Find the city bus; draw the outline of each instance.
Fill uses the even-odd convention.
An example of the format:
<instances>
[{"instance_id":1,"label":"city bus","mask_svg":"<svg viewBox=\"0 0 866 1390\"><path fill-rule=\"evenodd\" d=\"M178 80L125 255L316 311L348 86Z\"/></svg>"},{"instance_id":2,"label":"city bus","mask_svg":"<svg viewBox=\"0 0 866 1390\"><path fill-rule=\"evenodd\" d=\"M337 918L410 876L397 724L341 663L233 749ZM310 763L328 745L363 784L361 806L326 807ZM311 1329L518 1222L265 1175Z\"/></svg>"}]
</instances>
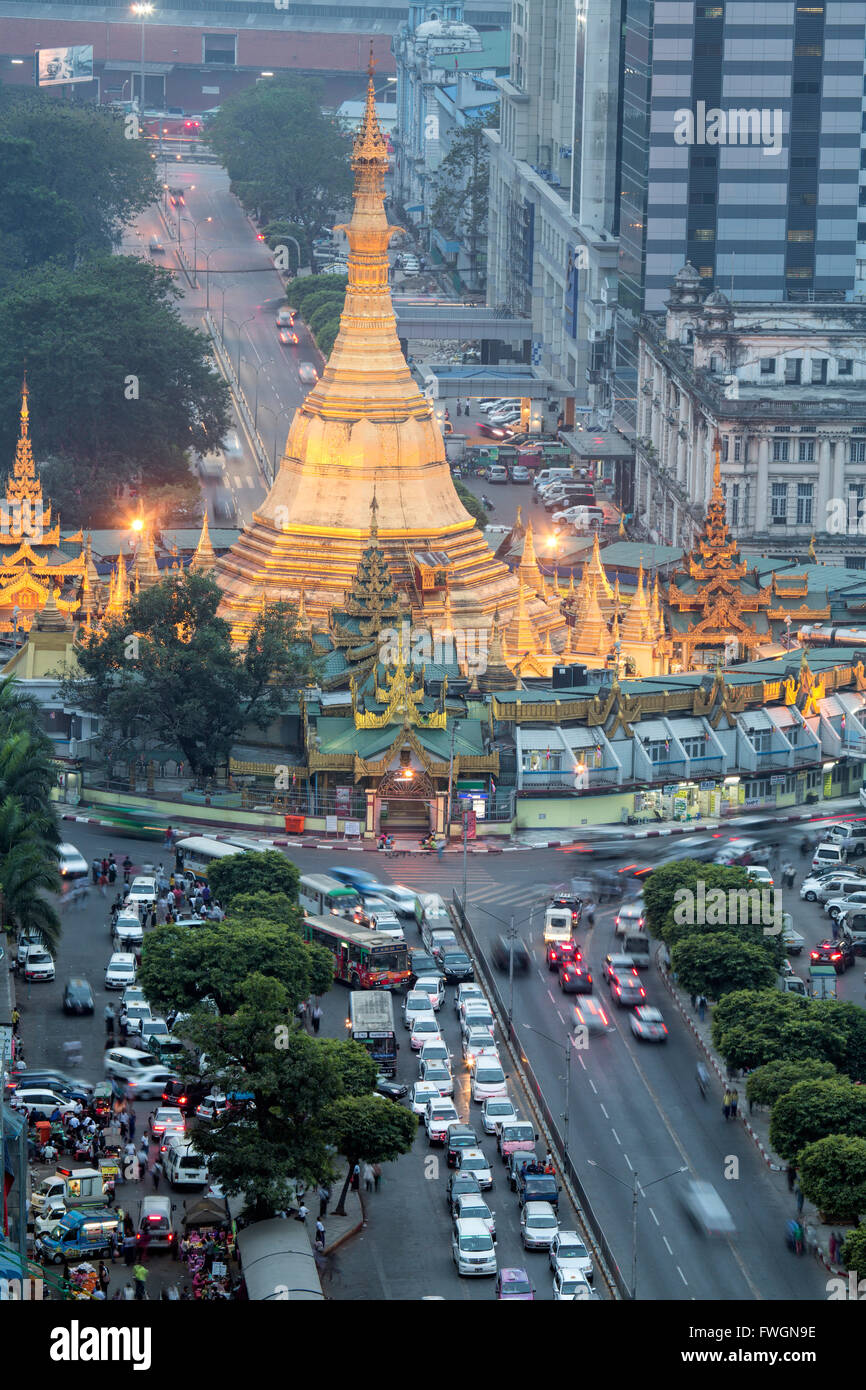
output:
<instances>
[{"instance_id":1,"label":"city bus","mask_svg":"<svg viewBox=\"0 0 866 1390\"><path fill-rule=\"evenodd\" d=\"M388 1075L395 1075L397 1060L397 1044L394 1023L392 998L388 992L376 992L352 991L349 998L349 1018L346 1023L352 1039L365 1047L381 1071Z\"/></svg>"},{"instance_id":2,"label":"city bus","mask_svg":"<svg viewBox=\"0 0 866 1390\"><path fill-rule=\"evenodd\" d=\"M310 874L300 878L298 894L299 902L304 911L316 916L326 916L330 914L351 918L361 903L360 895L355 888L327 875Z\"/></svg>"},{"instance_id":3,"label":"city bus","mask_svg":"<svg viewBox=\"0 0 866 1390\"><path fill-rule=\"evenodd\" d=\"M335 916L304 915L304 937L307 942L323 946L334 956L334 978L349 984L354 989L399 989L408 983L410 976L408 945L382 936L376 931L363 928Z\"/></svg>"},{"instance_id":4,"label":"city bus","mask_svg":"<svg viewBox=\"0 0 866 1390\"><path fill-rule=\"evenodd\" d=\"M205 878L211 864L224 858L246 852L239 846L221 842L206 836L195 836L177 840L174 850L182 852L183 871Z\"/></svg>"}]
</instances>

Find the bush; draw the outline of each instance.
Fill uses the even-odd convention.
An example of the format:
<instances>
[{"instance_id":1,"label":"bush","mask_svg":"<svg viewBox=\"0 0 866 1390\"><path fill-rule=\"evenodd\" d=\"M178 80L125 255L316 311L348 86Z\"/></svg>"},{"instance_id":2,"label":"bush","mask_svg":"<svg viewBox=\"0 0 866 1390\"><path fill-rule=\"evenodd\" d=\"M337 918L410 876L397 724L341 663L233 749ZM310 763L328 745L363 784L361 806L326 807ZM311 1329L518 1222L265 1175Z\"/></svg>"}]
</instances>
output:
<instances>
[{"instance_id":1,"label":"bush","mask_svg":"<svg viewBox=\"0 0 866 1390\"><path fill-rule=\"evenodd\" d=\"M752 1105L771 1106L798 1083L808 1081L826 1080L838 1075L835 1067L830 1062L807 1059L795 1062L782 1059L764 1064L751 1073L746 1080L746 1096Z\"/></svg>"},{"instance_id":2,"label":"bush","mask_svg":"<svg viewBox=\"0 0 866 1390\"><path fill-rule=\"evenodd\" d=\"M828 1223L857 1220L866 1209L866 1139L833 1133L806 1146L801 1153L798 1165L800 1186L804 1196L818 1207L822 1220Z\"/></svg>"},{"instance_id":3,"label":"bush","mask_svg":"<svg viewBox=\"0 0 866 1390\"><path fill-rule=\"evenodd\" d=\"M799 1154L806 1146L833 1134L846 1134L866 1139L866 1093L845 1076L832 1079L799 1082L778 1098L772 1108L769 1135L771 1145L789 1163L800 1164Z\"/></svg>"}]
</instances>

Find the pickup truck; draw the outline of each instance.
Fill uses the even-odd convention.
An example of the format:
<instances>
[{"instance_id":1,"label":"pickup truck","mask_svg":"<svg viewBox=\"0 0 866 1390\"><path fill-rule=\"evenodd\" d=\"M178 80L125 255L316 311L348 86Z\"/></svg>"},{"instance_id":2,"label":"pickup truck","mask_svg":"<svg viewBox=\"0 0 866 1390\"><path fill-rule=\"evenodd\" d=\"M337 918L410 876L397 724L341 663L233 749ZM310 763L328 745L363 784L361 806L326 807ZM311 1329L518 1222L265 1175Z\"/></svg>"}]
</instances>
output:
<instances>
[{"instance_id":1,"label":"pickup truck","mask_svg":"<svg viewBox=\"0 0 866 1390\"><path fill-rule=\"evenodd\" d=\"M534 1146L537 1136L531 1123L527 1122L515 1122L501 1126L497 1139L497 1146L503 1158L506 1163L511 1153L535 1154Z\"/></svg>"},{"instance_id":2,"label":"pickup truck","mask_svg":"<svg viewBox=\"0 0 866 1390\"><path fill-rule=\"evenodd\" d=\"M58 1168L54 1174L44 1178L32 1193L30 1203L33 1214L38 1217L54 1198L62 1198L67 1208L94 1206L99 1208L105 1204L103 1173L97 1169L83 1168Z\"/></svg>"},{"instance_id":3,"label":"pickup truck","mask_svg":"<svg viewBox=\"0 0 866 1390\"><path fill-rule=\"evenodd\" d=\"M517 1172L517 1182L518 1204L521 1209L527 1202L548 1202L553 1207L554 1211L558 1211L560 1187L554 1175L542 1173L536 1174L529 1173L523 1174L519 1166Z\"/></svg>"}]
</instances>

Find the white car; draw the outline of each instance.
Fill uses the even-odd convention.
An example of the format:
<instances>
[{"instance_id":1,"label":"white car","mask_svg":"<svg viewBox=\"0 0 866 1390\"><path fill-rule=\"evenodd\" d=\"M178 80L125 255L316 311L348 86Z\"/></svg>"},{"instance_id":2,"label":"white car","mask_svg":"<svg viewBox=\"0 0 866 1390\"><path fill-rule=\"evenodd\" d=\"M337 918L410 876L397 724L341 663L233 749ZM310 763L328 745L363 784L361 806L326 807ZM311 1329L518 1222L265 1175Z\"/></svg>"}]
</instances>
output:
<instances>
[{"instance_id":1,"label":"white car","mask_svg":"<svg viewBox=\"0 0 866 1390\"><path fill-rule=\"evenodd\" d=\"M482 1150L474 1148L467 1148L459 1151L457 1168L459 1172L474 1174L481 1190L487 1190L493 1187L493 1175L490 1162Z\"/></svg>"},{"instance_id":2,"label":"white car","mask_svg":"<svg viewBox=\"0 0 866 1390\"><path fill-rule=\"evenodd\" d=\"M475 1065L478 1058L483 1055L498 1058L499 1054L494 1039L487 1028L474 1030L463 1037L463 1053L466 1064L471 1067Z\"/></svg>"},{"instance_id":3,"label":"white car","mask_svg":"<svg viewBox=\"0 0 866 1390\"><path fill-rule=\"evenodd\" d=\"M419 1070L422 1063L429 1061L440 1061L451 1067L452 1055L447 1045L440 1035L424 1043L419 1053Z\"/></svg>"},{"instance_id":4,"label":"white car","mask_svg":"<svg viewBox=\"0 0 866 1390\"><path fill-rule=\"evenodd\" d=\"M460 1123L459 1115L453 1101L443 1100L440 1095L428 1101L424 1117L424 1122L428 1140L432 1144L444 1144L448 1136L448 1132L451 1125Z\"/></svg>"},{"instance_id":5,"label":"white car","mask_svg":"<svg viewBox=\"0 0 866 1390\"><path fill-rule=\"evenodd\" d=\"M143 943L143 928L136 912L125 911L119 914L112 933L112 941L117 950L122 953L132 951Z\"/></svg>"},{"instance_id":6,"label":"white car","mask_svg":"<svg viewBox=\"0 0 866 1390\"><path fill-rule=\"evenodd\" d=\"M499 1058L481 1055L476 1060L472 1075L472 1100L480 1104L489 1099L496 1097L507 1097L508 1093L507 1080Z\"/></svg>"},{"instance_id":7,"label":"white car","mask_svg":"<svg viewBox=\"0 0 866 1390\"><path fill-rule=\"evenodd\" d=\"M149 905L157 899L157 888L155 876L137 876L131 882L129 892L125 900L125 906L136 908L141 905Z\"/></svg>"},{"instance_id":8,"label":"white car","mask_svg":"<svg viewBox=\"0 0 866 1390\"><path fill-rule=\"evenodd\" d=\"M145 1048L152 1043L159 1045L172 1041L171 1034L164 1019L147 1017L141 1019L137 1032L142 1044Z\"/></svg>"},{"instance_id":9,"label":"white car","mask_svg":"<svg viewBox=\"0 0 866 1390\"><path fill-rule=\"evenodd\" d=\"M851 871L841 873L830 871L823 874L814 874L804 878L800 888L800 897L811 902L818 901L822 903L849 891L863 891L866 886L866 878Z\"/></svg>"},{"instance_id":10,"label":"white car","mask_svg":"<svg viewBox=\"0 0 866 1390\"><path fill-rule=\"evenodd\" d=\"M492 1012L485 1006L469 1010L461 1023L461 1032L464 1039L474 1032L478 1033L485 1031L493 1038L495 1026Z\"/></svg>"},{"instance_id":11,"label":"white car","mask_svg":"<svg viewBox=\"0 0 866 1390\"><path fill-rule=\"evenodd\" d=\"M46 1086L18 1086L11 1095L11 1103L14 1108L21 1108L25 1107L29 1110L41 1110L48 1116L56 1109L64 1116L70 1113L74 1110L76 1102L72 1100L64 1100Z\"/></svg>"},{"instance_id":12,"label":"white car","mask_svg":"<svg viewBox=\"0 0 866 1390\"><path fill-rule=\"evenodd\" d=\"M438 1021L432 1011L428 1013L418 1015L413 1018L410 1031L410 1045L413 1051L420 1051L424 1043L441 1037Z\"/></svg>"},{"instance_id":13,"label":"white car","mask_svg":"<svg viewBox=\"0 0 866 1390\"><path fill-rule=\"evenodd\" d=\"M598 1296L586 1280L575 1270L568 1268L555 1270L553 1278L553 1295L554 1301L583 1301L598 1300Z\"/></svg>"},{"instance_id":14,"label":"white car","mask_svg":"<svg viewBox=\"0 0 866 1390\"><path fill-rule=\"evenodd\" d=\"M129 1004L146 1002L145 994L143 989L136 985L129 985L124 990L121 997L121 1001L122 1005L128 1006Z\"/></svg>"},{"instance_id":15,"label":"white car","mask_svg":"<svg viewBox=\"0 0 866 1390\"><path fill-rule=\"evenodd\" d=\"M24 972L24 978L29 981L50 981L55 979L55 965L54 960L49 951L44 947L31 947L28 952Z\"/></svg>"},{"instance_id":16,"label":"white car","mask_svg":"<svg viewBox=\"0 0 866 1390\"><path fill-rule=\"evenodd\" d=\"M152 1140L161 1139L169 1129L184 1134L186 1125L185 1118L181 1111L175 1107L159 1107L153 1111L149 1118L147 1130Z\"/></svg>"},{"instance_id":17,"label":"white car","mask_svg":"<svg viewBox=\"0 0 866 1390\"><path fill-rule=\"evenodd\" d=\"M424 991L413 989L406 996L401 1010L405 1027L409 1029L415 1018L429 1015L431 1011L431 1003L429 995Z\"/></svg>"},{"instance_id":18,"label":"white car","mask_svg":"<svg viewBox=\"0 0 866 1390\"><path fill-rule=\"evenodd\" d=\"M488 1205L478 1193L462 1193L457 1196L455 1205L454 1220L466 1219L483 1221L494 1241L496 1240L495 1213L491 1211Z\"/></svg>"},{"instance_id":19,"label":"white car","mask_svg":"<svg viewBox=\"0 0 866 1390\"><path fill-rule=\"evenodd\" d=\"M414 1084L410 1092L410 1106L412 1110L420 1119L424 1117L428 1101L442 1098L437 1084L421 1079Z\"/></svg>"},{"instance_id":20,"label":"white car","mask_svg":"<svg viewBox=\"0 0 866 1390\"><path fill-rule=\"evenodd\" d=\"M774 887L774 879L767 867L762 865L751 865L746 868L747 876L763 887Z\"/></svg>"},{"instance_id":21,"label":"white car","mask_svg":"<svg viewBox=\"0 0 866 1390\"><path fill-rule=\"evenodd\" d=\"M631 902L623 904L619 909L615 919L615 935L623 937L645 930L645 914L642 904Z\"/></svg>"},{"instance_id":22,"label":"white car","mask_svg":"<svg viewBox=\"0 0 866 1390\"><path fill-rule=\"evenodd\" d=\"M840 914L850 908L861 911L866 910L866 891L856 891L848 894L841 894L827 900L824 904L824 911L832 918L838 918Z\"/></svg>"},{"instance_id":23,"label":"white car","mask_svg":"<svg viewBox=\"0 0 866 1390\"><path fill-rule=\"evenodd\" d=\"M127 986L134 984L136 976L136 965L134 953L116 952L111 956L105 971L104 984L106 989L116 989L125 990Z\"/></svg>"},{"instance_id":24,"label":"white car","mask_svg":"<svg viewBox=\"0 0 866 1390\"><path fill-rule=\"evenodd\" d=\"M140 1035L144 1021L150 1021L152 1017L150 1007L145 1001L132 1003L126 1007L128 1032L130 1036Z\"/></svg>"},{"instance_id":25,"label":"white car","mask_svg":"<svg viewBox=\"0 0 866 1390\"><path fill-rule=\"evenodd\" d=\"M489 1231L483 1222L466 1219L455 1223L452 1238L452 1255L460 1275L484 1275L497 1273L497 1263L493 1239Z\"/></svg>"},{"instance_id":26,"label":"white car","mask_svg":"<svg viewBox=\"0 0 866 1390\"><path fill-rule=\"evenodd\" d=\"M481 999L486 1001L483 991L479 985L473 982L466 982L458 985L455 995L454 1007L459 1016L462 1016L462 1007L466 1000L470 998Z\"/></svg>"},{"instance_id":27,"label":"white car","mask_svg":"<svg viewBox=\"0 0 866 1390\"><path fill-rule=\"evenodd\" d=\"M547 1202L527 1202L521 1210L520 1218L521 1238L525 1249L542 1249L549 1248L558 1233L558 1221L553 1206Z\"/></svg>"},{"instance_id":28,"label":"white car","mask_svg":"<svg viewBox=\"0 0 866 1390\"><path fill-rule=\"evenodd\" d=\"M423 993L427 995L434 1012L438 1012L445 997L445 982L443 977L437 974L421 976L415 982L412 993Z\"/></svg>"},{"instance_id":29,"label":"white car","mask_svg":"<svg viewBox=\"0 0 866 1390\"><path fill-rule=\"evenodd\" d=\"M584 1243L574 1230L559 1230L550 1247L549 1257L551 1269L555 1272L559 1269L578 1274L589 1281L593 1281L594 1271L591 1257Z\"/></svg>"},{"instance_id":30,"label":"white car","mask_svg":"<svg viewBox=\"0 0 866 1390\"><path fill-rule=\"evenodd\" d=\"M431 1082L437 1086L441 1097L453 1097L454 1091L454 1080L449 1066L445 1061L433 1060L427 1060L419 1064L420 1080Z\"/></svg>"},{"instance_id":31,"label":"white car","mask_svg":"<svg viewBox=\"0 0 866 1390\"><path fill-rule=\"evenodd\" d=\"M57 845L58 867L60 874L64 881L73 882L80 879L88 879L90 871L87 862L76 847L68 842L63 842Z\"/></svg>"},{"instance_id":32,"label":"white car","mask_svg":"<svg viewBox=\"0 0 866 1390\"><path fill-rule=\"evenodd\" d=\"M54 1197L47 1202L43 1208L41 1214L37 1215L34 1222L34 1230L36 1236L42 1235L49 1231L67 1215L66 1205L62 1197Z\"/></svg>"},{"instance_id":33,"label":"white car","mask_svg":"<svg viewBox=\"0 0 866 1390\"><path fill-rule=\"evenodd\" d=\"M499 1126L516 1122L520 1119L512 1102L507 1096L500 1096L486 1098L482 1104L481 1115L482 1127L485 1133L490 1134L496 1133Z\"/></svg>"}]
</instances>

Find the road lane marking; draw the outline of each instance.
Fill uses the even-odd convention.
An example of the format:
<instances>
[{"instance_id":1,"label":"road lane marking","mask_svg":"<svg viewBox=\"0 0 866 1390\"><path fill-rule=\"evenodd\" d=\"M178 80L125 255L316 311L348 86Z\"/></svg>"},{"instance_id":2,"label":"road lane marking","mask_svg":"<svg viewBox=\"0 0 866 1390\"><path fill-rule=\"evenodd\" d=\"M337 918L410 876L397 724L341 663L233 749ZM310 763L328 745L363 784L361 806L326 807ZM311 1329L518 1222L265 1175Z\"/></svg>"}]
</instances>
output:
<instances>
[{"instance_id":1,"label":"road lane marking","mask_svg":"<svg viewBox=\"0 0 866 1390\"><path fill-rule=\"evenodd\" d=\"M609 1115L603 1103L600 1102L600 1107L605 1118L605 1119L609 1120Z\"/></svg>"},{"instance_id":2,"label":"road lane marking","mask_svg":"<svg viewBox=\"0 0 866 1390\"><path fill-rule=\"evenodd\" d=\"M557 1015L561 1023L566 1027L565 1020L560 1012L557 1008Z\"/></svg>"},{"instance_id":3,"label":"road lane marking","mask_svg":"<svg viewBox=\"0 0 866 1390\"><path fill-rule=\"evenodd\" d=\"M662 1238L668 1252L673 1257L673 1251L671 1246L666 1236L663 1236Z\"/></svg>"},{"instance_id":4,"label":"road lane marking","mask_svg":"<svg viewBox=\"0 0 866 1390\"><path fill-rule=\"evenodd\" d=\"M597 1088L592 1078L590 1076L589 1080L589 1084L594 1094L598 1094ZM585 1060L581 1057L581 1062L585 1065Z\"/></svg>"},{"instance_id":5,"label":"road lane marking","mask_svg":"<svg viewBox=\"0 0 866 1390\"><path fill-rule=\"evenodd\" d=\"M618 1145L621 1147L621 1141L615 1129L614 1130L612 1126L611 1131Z\"/></svg>"},{"instance_id":6,"label":"road lane marking","mask_svg":"<svg viewBox=\"0 0 866 1390\"><path fill-rule=\"evenodd\" d=\"M688 1287L688 1282L681 1268L677 1264L676 1268L685 1286Z\"/></svg>"},{"instance_id":7,"label":"road lane marking","mask_svg":"<svg viewBox=\"0 0 866 1390\"><path fill-rule=\"evenodd\" d=\"M655 1222L657 1226L661 1226L659 1220L653 1208L649 1207L648 1209L650 1214Z\"/></svg>"},{"instance_id":8,"label":"road lane marking","mask_svg":"<svg viewBox=\"0 0 866 1390\"><path fill-rule=\"evenodd\" d=\"M547 992L550 999L552 1005L556 1006L556 1002L551 990L548 988Z\"/></svg>"}]
</instances>

